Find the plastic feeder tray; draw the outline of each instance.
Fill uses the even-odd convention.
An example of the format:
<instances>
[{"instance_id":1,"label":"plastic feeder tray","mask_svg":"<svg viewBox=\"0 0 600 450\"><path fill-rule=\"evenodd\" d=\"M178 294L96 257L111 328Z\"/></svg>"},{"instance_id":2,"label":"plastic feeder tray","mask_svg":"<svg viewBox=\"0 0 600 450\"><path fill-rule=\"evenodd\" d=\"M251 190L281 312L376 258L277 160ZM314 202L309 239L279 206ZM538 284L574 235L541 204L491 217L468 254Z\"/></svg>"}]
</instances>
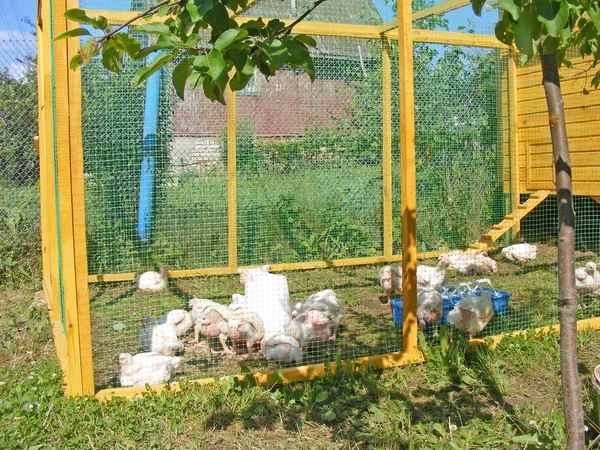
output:
<instances>
[{"instance_id":1,"label":"plastic feeder tray","mask_svg":"<svg viewBox=\"0 0 600 450\"><path fill-rule=\"evenodd\" d=\"M476 281L477 287L473 291L474 294L480 296L483 291L488 291L491 295L491 301L492 299L494 313L497 315L506 315L508 311L508 304L511 293L506 291L496 290L488 279L484 279ZM490 288L484 288L480 286L484 283L489 284Z\"/></svg>"},{"instance_id":2,"label":"plastic feeder tray","mask_svg":"<svg viewBox=\"0 0 600 450\"><path fill-rule=\"evenodd\" d=\"M447 319L448 313L453 310L457 302L462 298L464 291L461 291L458 286L451 286L454 290L445 290L441 293L443 305L443 314L440 321L440 325L448 324ZM391 299L392 318L395 324L398 325L403 325L403 298Z\"/></svg>"}]
</instances>

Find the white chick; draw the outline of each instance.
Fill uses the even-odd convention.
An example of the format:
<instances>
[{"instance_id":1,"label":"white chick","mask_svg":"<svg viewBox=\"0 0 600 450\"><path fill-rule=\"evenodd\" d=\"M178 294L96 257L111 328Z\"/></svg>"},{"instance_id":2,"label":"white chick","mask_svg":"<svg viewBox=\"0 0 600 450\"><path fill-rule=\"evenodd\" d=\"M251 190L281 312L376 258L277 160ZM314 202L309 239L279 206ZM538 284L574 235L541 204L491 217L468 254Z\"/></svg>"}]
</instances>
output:
<instances>
[{"instance_id":1,"label":"white chick","mask_svg":"<svg viewBox=\"0 0 600 450\"><path fill-rule=\"evenodd\" d=\"M176 309L166 313L158 319L158 324L163 324L168 322L174 324L178 338L184 335L193 327L193 320L189 312L181 309Z\"/></svg>"},{"instance_id":2,"label":"white chick","mask_svg":"<svg viewBox=\"0 0 600 450\"><path fill-rule=\"evenodd\" d=\"M327 316L324 312L317 310L310 310L300 314L291 321L286 329L286 334L294 338L298 343L301 349L307 348L313 344L321 342L326 342L330 340L330 336L329 320Z\"/></svg>"},{"instance_id":3,"label":"white chick","mask_svg":"<svg viewBox=\"0 0 600 450\"><path fill-rule=\"evenodd\" d=\"M284 275L278 274L273 274L266 271L269 266L264 266L263 268L257 269L239 269L240 279L243 283L245 287L245 291L244 295L236 294L232 295L232 304L237 304L245 308L258 314L261 318L266 332L278 332L283 333L287 325L291 319L291 312L290 299L287 279Z\"/></svg>"},{"instance_id":4,"label":"white chick","mask_svg":"<svg viewBox=\"0 0 600 450\"><path fill-rule=\"evenodd\" d=\"M248 355L252 355L252 350L255 345L261 341L265 334L263 322L259 315L242 307L233 307L232 305L233 311L231 317L228 322L229 326L229 337L234 344L245 343L248 350Z\"/></svg>"},{"instance_id":5,"label":"white chick","mask_svg":"<svg viewBox=\"0 0 600 450\"><path fill-rule=\"evenodd\" d=\"M163 264L160 268L160 273L153 271L144 272L140 275L134 279L137 288L141 290L157 292L163 290L167 286L168 278L168 266Z\"/></svg>"},{"instance_id":6,"label":"white chick","mask_svg":"<svg viewBox=\"0 0 600 450\"><path fill-rule=\"evenodd\" d=\"M584 267L576 269L575 274L575 278L576 287L578 294L587 294L592 293L599 289L600 289L600 273L597 268L597 265L593 262L587 262Z\"/></svg>"},{"instance_id":7,"label":"white chick","mask_svg":"<svg viewBox=\"0 0 600 450\"><path fill-rule=\"evenodd\" d=\"M445 261L439 261L436 267L431 267L423 265L417 266L417 288L428 289L435 289L446 283L446 269L449 264Z\"/></svg>"},{"instance_id":8,"label":"white chick","mask_svg":"<svg viewBox=\"0 0 600 450\"><path fill-rule=\"evenodd\" d=\"M498 269L496 261L491 258L486 252L480 252L482 253L478 253L475 257L477 261L481 264L483 268L483 272L491 272L495 273Z\"/></svg>"},{"instance_id":9,"label":"white chick","mask_svg":"<svg viewBox=\"0 0 600 450\"><path fill-rule=\"evenodd\" d=\"M441 294L435 290L429 289L422 289L417 294L417 316L419 327L424 331L426 327L427 323L432 323L436 328L437 333L437 327L443 315L443 303Z\"/></svg>"},{"instance_id":10,"label":"white chick","mask_svg":"<svg viewBox=\"0 0 600 450\"><path fill-rule=\"evenodd\" d=\"M118 358L119 364L119 379L121 386L125 387L130 386L140 386L161 384L170 380L173 374L180 366L181 357L167 356L157 353L139 353L133 356L128 353L121 353Z\"/></svg>"},{"instance_id":11,"label":"white chick","mask_svg":"<svg viewBox=\"0 0 600 450\"><path fill-rule=\"evenodd\" d=\"M379 283L384 293L387 297L388 301L385 305L391 308L391 299L392 295L402 293L402 267L394 265L386 265L379 271Z\"/></svg>"},{"instance_id":12,"label":"white chick","mask_svg":"<svg viewBox=\"0 0 600 450\"><path fill-rule=\"evenodd\" d=\"M292 312L292 317L294 318L303 313L310 310L317 310L323 312L329 320L330 339L335 340L337 336L337 331L340 323L344 316L344 310L334 291L330 289L325 289L327 290L320 291L308 297L306 301L297 303Z\"/></svg>"},{"instance_id":13,"label":"white chick","mask_svg":"<svg viewBox=\"0 0 600 450\"><path fill-rule=\"evenodd\" d=\"M223 348L221 354L230 355L236 354L227 345L227 340L229 329L228 321L233 311L228 307L207 299L202 299L192 298L189 302L192 317L194 321L194 342L198 343L199 333L205 336L210 340L218 339Z\"/></svg>"},{"instance_id":14,"label":"white chick","mask_svg":"<svg viewBox=\"0 0 600 450\"><path fill-rule=\"evenodd\" d=\"M447 319L449 324L455 326L459 331L468 333L470 336L481 332L494 315L493 306L490 292L483 291L480 297L473 294L468 294L455 305L453 310L448 313Z\"/></svg>"},{"instance_id":15,"label":"white chick","mask_svg":"<svg viewBox=\"0 0 600 450\"><path fill-rule=\"evenodd\" d=\"M293 337L277 332L268 332L261 342L261 351L266 359L284 363L300 363L302 360L302 351L297 341Z\"/></svg>"},{"instance_id":16,"label":"white chick","mask_svg":"<svg viewBox=\"0 0 600 450\"><path fill-rule=\"evenodd\" d=\"M159 353L168 356L173 356L184 351L184 345L179 339L176 329L176 315L168 316L165 323L159 324L156 318L151 316L147 316L143 318L144 326L140 333L141 347L143 352L150 352Z\"/></svg>"},{"instance_id":17,"label":"white chick","mask_svg":"<svg viewBox=\"0 0 600 450\"><path fill-rule=\"evenodd\" d=\"M511 245L502 249L501 252L507 260L512 261L523 262L533 260L537 257L537 246L531 244L523 243Z\"/></svg>"}]
</instances>

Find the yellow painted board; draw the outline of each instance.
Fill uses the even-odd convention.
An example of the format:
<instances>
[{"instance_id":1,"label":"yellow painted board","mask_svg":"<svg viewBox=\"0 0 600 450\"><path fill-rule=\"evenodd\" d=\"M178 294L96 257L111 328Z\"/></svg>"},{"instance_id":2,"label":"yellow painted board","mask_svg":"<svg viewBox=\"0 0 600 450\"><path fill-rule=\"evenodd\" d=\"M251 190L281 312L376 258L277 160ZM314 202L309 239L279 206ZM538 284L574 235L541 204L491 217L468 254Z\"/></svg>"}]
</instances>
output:
<instances>
[{"instance_id":1,"label":"yellow painted board","mask_svg":"<svg viewBox=\"0 0 600 450\"><path fill-rule=\"evenodd\" d=\"M69 118L72 197L73 232L75 272L77 317L80 358L83 388L83 394L93 394L95 389L92 356L91 322L89 306L89 298L87 278L88 271L86 241L85 198L84 191L84 168L82 134L82 99L81 68L74 70L68 70L69 80ZM78 53L79 47L77 40L71 39L67 41L68 61ZM78 0L67 0L67 9L78 7ZM68 29L77 28L79 24L70 22Z\"/></svg>"},{"instance_id":2,"label":"yellow painted board","mask_svg":"<svg viewBox=\"0 0 600 450\"><path fill-rule=\"evenodd\" d=\"M236 160L237 156L236 150L237 142L236 93L229 90L227 92L227 144L228 142L227 153L228 187L228 204L227 208L228 222L228 265L230 269L237 270L238 259L237 220L237 164Z\"/></svg>"},{"instance_id":3,"label":"yellow painted board","mask_svg":"<svg viewBox=\"0 0 600 450\"><path fill-rule=\"evenodd\" d=\"M415 20L433 15L438 15L455 10L470 4L470 0L447 0L432 6L413 13L412 15L412 19Z\"/></svg>"},{"instance_id":4,"label":"yellow painted board","mask_svg":"<svg viewBox=\"0 0 600 450\"><path fill-rule=\"evenodd\" d=\"M456 32L451 32L432 30L421 30L413 29L412 33L414 42L435 43L487 48L507 49L508 47L500 42L493 36L488 35L472 34ZM395 38L393 32L388 32L384 34L391 39Z\"/></svg>"},{"instance_id":5,"label":"yellow painted board","mask_svg":"<svg viewBox=\"0 0 600 450\"><path fill-rule=\"evenodd\" d=\"M404 317L403 332L403 350L408 354L417 352L416 291L416 265L417 259L416 236L416 160L415 156L414 89L413 36L411 6L411 0L401 0L397 2L399 26L397 32L398 39L399 85L400 142L401 178L402 238L403 294L403 313Z\"/></svg>"},{"instance_id":6,"label":"yellow painted board","mask_svg":"<svg viewBox=\"0 0 600 450\"><path fill-rule=\"evenodd\" d=\"M578 182L587 182L592 183L592 181L599 182L600 166L581 166L577 167L574 167L572 171L573 183ZM554 179L554 167L547 167L543 168L528 168L529 175L528 176L530 180L540 180L542 181Z\"/></svg>"},{"instance_id":7,"label":"yellow painted board","mask_svg":"<svg viewBox=\"0 0 600 450\"><path fill-rule=\"evenodd\" d=\"M582 90L586 87L589 92L585 97L591 100L592 99L600 97L600 92L589 86L589 79L586 83L583 79L578 78L574 79L570 79L561 79L560 85L561 87L561 93L564 95L572 95L570 94L584 95ZM523 87L518 90L519 99L524 100L541 100L545 101L545 92L541 84L527 87Z\"/></svg>"},{"instance_id":8,"label":"yellow painted board","mask_svg":"<svg viewBox=\"0 0 600 450\"><path fill-rule=\"evenodd\" d=\"M582 73L580 69L589 67L592 59L586 59L579 57L569 59L573 66L572 69L563 66L559 69L561 73L566 72L576 74L582 77L580 78L585 78L585 74ZM539 61L528 65L524 67L518 67L519 73L520 75L539 74L541 78L541 66ZM591 80L591 78L588 78L588 84Z\"/></svg>"},{"instance_id":9,"label":"yellow painted board","mask_svg":"<svg viewBox=\"0 0 600 450\"><path fill-rule=\"evenodd\" d=\"M400 352L361 358L351 361L359 366L367 366L376 369L392 368L410 364L421 363L425 360L420 352L409 354ZM281 382L286 383L315 379L314 378L326 375L326 365L322 363L304 366L288 368L277 370L281 376ZM101 390L95 396L100 399L108 399L114 397L132 398L137 395L145 391L145 387L142 386L138 387L131 387ZM256 383L262 385L272 385L279 382L274 376L274 371L270 370L252 373ZM193 383L204 385L220 382L213 377L199 380L190 381ZM169 389L173 391L182 391L178 383L171 383ZM154 385L150 388L157 392L163 391L166 385ZM331 373L334 374L339 370L337 364L331 363ZM234 375L238 378L243 378L243 375Z\"/></svg>"},{"instance_id":10,"label":"yellow painted board","mask_svg":"<svg viewBox=\"0 0 600 450\"><path fill-rule=\"evenodd\" d=\"M570 138L584 137L596 132L600 124L598 121L577 123L569 123L568 120L566 124L567 134ZM528 130L523 130L519 135L520 140L539 143L546 143L550 142L550 131L549 127L540 127Z\"/></svg>"},{"instance_id":11,"label":"yellow painted board","mask_svg":"<svg viewBox=\"0 0 600 450\"><path fill-rule=\"evenodd\" d=\"M600 150L592 150L598 148L598 137L594 138L575 138L573 146L575 151L570 152L571 162L573 167L583 166L587 165L600 166ZM552 162L551 144L543 144L539 145L530 145L530 167L543 167L547 165L547 161ZM571 142L569 139L569 145L571 148ZM592 142L596 140L596 145Z\"/></svg>"},{"instance_id":12,"label":"yellow painted board","mask_svg":"<svg viewBox=\"0 0 600 450\"><path fill-rule=\"evenodd\" d=\"M600 122L600 98L597 103L593 103L577 108L573 111L569 108L565 108L565 115L567 124L594 122ZM519 117L519 130L522 134L529 131L536 132L535 128L542 127L549 128L549 120L547 112L540 112L539 114L529 115Z\"/></svg>"},{"instance_id":13,"label":"yellow painted board","mask_svg":"<svg viewBox=\"0 0 600 450\"><path fill-rule=\"evenodd\" d=\"M382 123L383 137L382 141L383 151L383 157L382 161L383 171L383 250L384 256L388 257L392 255L393 251L392 196L392 91L390 46L388 39L382 36Z\"/></svg>"},{"instance_id":14,"label":"yellow painted board","mask_svg":"<svg viewBox=\"0 0 600 450\"><path fill-rule=\"evenodd\" d=\"M567 109L572 109L595 105L595 97L587 96L577 92L574 92L569 94L563 95L564 107ZM529 114L538 114L542 111L547 111L547 104L545 98L530 100L523 99L519 96L519 114L523 116Z\"/></svg>"}]
</instances>

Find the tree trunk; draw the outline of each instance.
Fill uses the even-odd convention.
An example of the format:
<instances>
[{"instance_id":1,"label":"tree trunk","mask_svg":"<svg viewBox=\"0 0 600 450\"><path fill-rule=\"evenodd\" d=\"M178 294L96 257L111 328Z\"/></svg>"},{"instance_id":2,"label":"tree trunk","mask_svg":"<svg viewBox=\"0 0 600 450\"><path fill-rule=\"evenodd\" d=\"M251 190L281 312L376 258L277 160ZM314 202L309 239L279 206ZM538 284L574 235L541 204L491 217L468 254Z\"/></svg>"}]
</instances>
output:
<instances>
[{"instance_id":1,"label":"tree trunk","mask_svg":"<svg viewBox=\"0 0 600 450\"><path fill-rule=\"evenodd\" d=\"M574 265L574 226L575 216L573 204L571 167L562 96L560 87L557 63L555 53L544 55L540 48L544 88L548 106L555 172L559 227L558 236L558 280L559 294L558 303L560 326L560 353L563 399L567 436L567 450L584 449L584 423L577 355L577 294L575 286Z\"/></svg>"}]
</instances>

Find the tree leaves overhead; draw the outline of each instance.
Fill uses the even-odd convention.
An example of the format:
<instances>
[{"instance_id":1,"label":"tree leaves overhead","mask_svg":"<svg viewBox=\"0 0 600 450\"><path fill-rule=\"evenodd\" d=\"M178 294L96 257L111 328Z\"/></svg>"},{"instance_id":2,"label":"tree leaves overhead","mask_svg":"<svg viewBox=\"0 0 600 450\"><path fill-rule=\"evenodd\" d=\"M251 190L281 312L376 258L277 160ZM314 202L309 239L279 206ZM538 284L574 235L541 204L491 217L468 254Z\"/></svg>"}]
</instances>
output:
<instances>
[{"instance_id":1,"label":"tree leaves overhead","mask_svg":"<svg viewBox=\"0 0 600 450\"><path fill-rule=\"evenodd\" d=\"M71 60L70 67L74 69L89 62L95 56L101 53L103 67L114 72L120 72L123 67L125 54L137 61L150 57L147 67L139 68L132 83L138 87L150 76L174 60L178 60L172 79L177 95L183 99L186 87L195 88L201 85L207 98L224 103L227 86L233 91L244 89L256 68L267 77L273 75L285 65L302 70L314 81L314 68L308 47L316 47L315 39L306 35L293 36L289 27L282 21L274 19L266 23L261 18L238 24L233 18L249 5L249 0L163 0L136 19L114 29L103 16L89 17L84 10L76 8L68 10L64 15L70 20L93 27L104 34L100 37L92 37L83 44L78 54ZM149 46L145 48L125 28L130 25L132 32L154 36ZM55 39L92 35L86 28L78 28L66 32Z\"/></svg>"},{"instance_id":2,"label":"tree leaves overhead","mask_svg":"<svg viewBox=\"0 0 600 450\"><path fill-rule=\"evenodd\" d=\"M495 36L502 42L510 46L515 44L521 53L523 63L541 53L546 54L556 53L558 63L569 67L570 63L566 57L566 50L571 47L577 47L582 57L592 56L590 63L591 68L595 68L600 60L600 3L596 0L499 0L498 6L502 11L502 15L495 28ZM483 5L483 0L470 0L475 14L480 15ZM598 72L591 80L591 85L597 88L600 84L600 76Z\"/></svg>"}]
</instances>

